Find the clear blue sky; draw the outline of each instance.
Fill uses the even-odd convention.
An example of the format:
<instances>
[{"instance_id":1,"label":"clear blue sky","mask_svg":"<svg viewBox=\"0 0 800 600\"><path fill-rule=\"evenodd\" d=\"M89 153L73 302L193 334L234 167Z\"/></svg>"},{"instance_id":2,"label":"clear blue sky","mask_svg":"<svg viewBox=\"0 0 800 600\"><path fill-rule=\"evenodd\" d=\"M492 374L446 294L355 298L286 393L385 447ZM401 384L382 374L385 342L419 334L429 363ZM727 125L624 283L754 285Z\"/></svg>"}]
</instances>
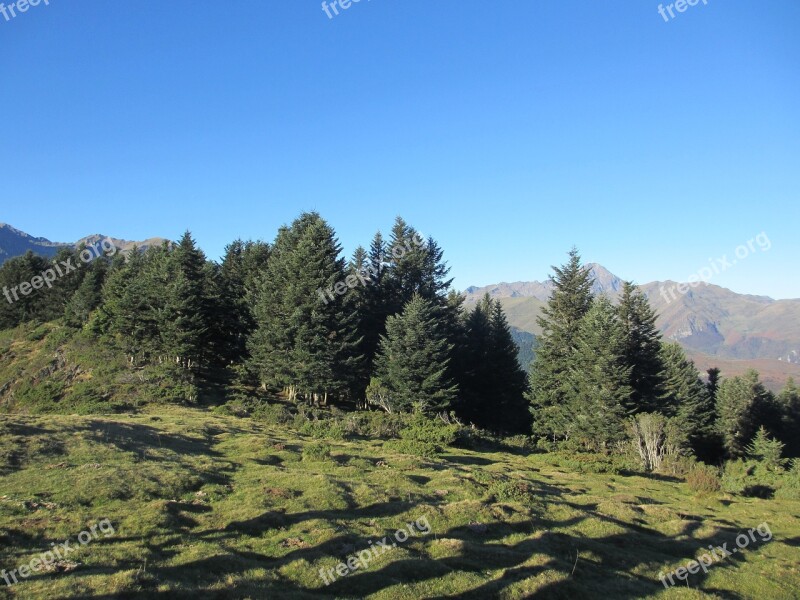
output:
<instances>
[{"instance_id":1,"label":"clear blue sky","mask_svg":"<svg viewBox=\"0 0 800 600\"><path fill-rule=\"evenodd\" d=\"M707 0L664 22L655 0L582 1L363 0L330 20L317 0L151 1L51 0L7 21L0 15L0 157L0 219L34 235L67 242L95 232L124 238L177 237L188 227L212 259L235 237L272 239L278 227L304 210L317 209L336 229L348 254L399 215L442 244L458 286L542 278L576 243L586 260L600 262L619 275L641 283L656 279L681 280L764 231L773 245L768 252L757 251L711 281L741 292L800 298L800 4L795 0Z\"/></svg>"}]
</instances>

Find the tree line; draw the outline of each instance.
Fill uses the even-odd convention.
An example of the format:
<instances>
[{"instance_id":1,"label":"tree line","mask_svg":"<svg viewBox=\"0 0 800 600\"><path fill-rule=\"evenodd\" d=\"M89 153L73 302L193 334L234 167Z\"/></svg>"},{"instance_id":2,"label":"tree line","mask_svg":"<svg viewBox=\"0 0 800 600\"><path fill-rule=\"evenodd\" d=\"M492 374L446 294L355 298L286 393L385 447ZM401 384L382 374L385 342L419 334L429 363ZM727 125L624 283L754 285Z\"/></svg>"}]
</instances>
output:
<instances>
[{"instance_id":1,"label":"tree line","mask_svg":"<svg viewBox=\"0 0 800 600\"><path fill-rule=\"evenodd\" d=\"M791 380L779 396L765 389L756 372L722 380L715 368L702 377L678 344L663 341L647 297L628 281L617 304L592 294L592 280L575 249L551 277L554 290L538 321L541 329L529 375L518 364L518 350L501 305L487 295L468 310L464 296L453 290L442 248L398 217L386 239L380 232L346 261L332 226L312 211L281 228L272 243L237 240L227 246L221 262L209 261L187 231L179 241L94 261L56 282L51 290L40 290L14 303L0 303L0 329L33 320L62 322L112 341L132 368L164 364L175 378L195 382L218 382L281 395L294 402L400 412L453 413L461 420L495 432L532 434L548 446L609 452L648 424L659 423L671 445L710 462L743 456L759 430L784 443L788 456L800 456L800 392ZM47 260L29 253L9 260L0 269L0 288L32 279L50 266ZM78 255L79 249L59 251L56 261Z\"/></svg>"},{"instance_id":2,"label":"tree line","mask_svg":"<svg viewBox=\"0 0 800 600\"><path fill-rule=\"evenodd\" d=\"M179 241L94 262L52 290L32 294L24 302L0 307L0 327L9 328L26 321L63 319L70 326L83 328L112 340L132 368L155 364L172 366L174 377L203 382L227 377L234 383L285 395L291 401L322 405L334 404L396 412L452 413L480 427L510 433L530 431L526 375L517 361L517 349L501 305L487 297L470 310L464 307L464 297L452 290L443 251L433 238L425 238L398 216L387 240L379 231L367 248L359 247L347 261L332 227L317 213L305 213L279 231L273 243L236 240L227 247L220 263L209 261L187 231ZM7 261L0 270L0 285L15 285L48 268L47 260L30 254ZM335 288L336 294L320 294Z\"/></svg>"},{"instance_id":3,"label":"tree line","mask_svg":"<svg viewBox=\"0 0 800 600\"><path fill-rule=\"evenodd\" d=\"M533 433L551 444L586 450L611 450L628 438L646 435L642 428L652 429L659 422L661 444L669 444L677 451L691 450L698 457L709 462L743 457L759 430L784 443L788 456L800 456L800 392L791 379L782 393L776 396L764 387L755 371L721 381L719 369L709 369L706 382L678 344L664 341L656 326L656 316L645 295L629 282L625 282L619 302L613 305L606 297L593 297L590 273L582 264L577 250L571 250L567 264L554 268L554 290L538 321L542 330L531 369L529 397L533 418Z\"/></svg>"}]
</instances>

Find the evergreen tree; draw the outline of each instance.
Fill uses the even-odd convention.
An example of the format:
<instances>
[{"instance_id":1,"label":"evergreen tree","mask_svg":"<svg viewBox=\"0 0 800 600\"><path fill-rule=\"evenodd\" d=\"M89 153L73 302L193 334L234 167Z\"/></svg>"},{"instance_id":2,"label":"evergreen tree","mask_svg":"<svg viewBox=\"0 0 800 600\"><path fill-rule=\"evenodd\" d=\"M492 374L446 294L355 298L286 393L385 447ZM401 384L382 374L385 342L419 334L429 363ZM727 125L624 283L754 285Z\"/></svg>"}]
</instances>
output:
<instances>
[{"instance_id":1,"label":"evergreen tree","mask_svg":"<svg viewBox=\"0 0 800 600\"><path fill-rule=\"evenodd\" d=\"M625 350L626 362L631 368L631 383L632 395L626 408L629 413L660 411L659 400L663 394L662 388L661 335L655 323L657 317L644 294L630 282L625 282L621 299L617 309L625 330Z\"/></svg>"},{"instance_id":2,"label":"evergreen tree","mask_svg":"<svg viewBox=\"0 0 800 600\"><path fill-rule=\"evenodd\" d=\"M213 304L207 294L212 288L212 274L207 270L205 254L197 248L190 232L186 231L176 246L166 254L164 264L166 270L159 272L159 282L164 284L159 323L160 341L160 351L167 355L183 368L188 369L199 366L203 358L208 358L206 350L209 347Z\"/></svg>"},{"instance_id":3,"label":"evergreen tree","mask_svg":"<svg viewBox=\"0 0 800 600\"><path fill-rule=\"evenodd\" d=\"M769 393L762 384L756 371L751 370L742 376L723 380L719 387L717 395L717 412L718 416L717 429L722 438L725 452L729 458L738 458L744 455L746 446L753 437L758 426L757 415L760 406L770 402Z\"/></svg>"},{"instance_id":4,"label":"evergreen tree","mask_svg":"<svg viewBox=\"0 0 800 600\"><path fill-rule=\"evenodd\" d=\"M235 240L225 248L225 254L216 276L217 292L219 299L212 325L212 334L215 346L224 363L233 363L241 361L247 356L247 340L256 326L252 310L252 298L255 291L255 283L265 270L270 251L269 245L263 242Z\"/></svg>"},{"instance_id":5,"label":"evergreen tree","mask_svg":"<svg viewBox=\"0 0 800 600\"><path fill-rule=\"evenodd\" d=\"M86 273L80 285L67 303L64 316L66 324L75 327L81 327L88 323L91 314L100 304L102 300L102 290L108 271L108 260L98 259L85 267Z\"/></svg>"},{"instance_id":6,"label":"evergreen tree","mask_svg":"<svg viewBox=\"0 0 800 600\"><path fill-rule=\"evenodd\" d=\"M566 437L574 444L585 449L606 450L616 441L623 438L625 409L633 391L629 385L631 368L626 361L625 330L615 309L605 297L599 297L581 321L576 338L576 350L569 363L569 368L565 378L566 401L572 417L567 426Z\"/></svg>"},{"instance_id":7,"label":"evergreen tree","mask_svg":"<svg viewBox=\"0 0 800 600\"><path fill-rule=\"evenodd\" d=\"M519 349L514 340L504 312L499 302L495 300L491 314L491 334L489 342L489 365L492 375L494 394L497 404L494 429L505 432L529 434L531 425L531 417L526 397L527 387L527 373L521 368L517 358Z\"/></svg>"},{"instance_id":8,"label":"evergreen tree","mask_svg":"<svg viewBox=\"0 0 800 600\"><path fill-rule=\"evenodd\" d=\"M712 401L716 406L716 397L720 381L720 369L715 367L707 369L707 380L706 387Z\"/></svg>"},{"instance_id":9,"label":"evergreen tree","mask_svg":"<svg viewBox=\"0 0 800 600\"><path fill-rule=\"evenodd\" d=\"M668 417L676 419L676 424L685 441L700 458L711 461L718 457L721 449L714 429L715 413L712 397L707 388L703 383L693 362L688 359L680 345L673 343L662 344L661 355L661 362L664 366L663 387L663 400L661 404L661 413Z\"/></svg>"},{"instance_id":10,"label":"evergreen tree","mask_svg":"<svg viewBox=\"0 0 800 600\"><path fill-rule=\"evenodd\" d=\"M447 369L452 347L444 336L436 317L437 312L431 302L415 294L400 314L389 317L386 328L387 332L381 339L375 363L376 381L389 392L387 404L392 408L392 412L412 410L415 405L422 404L427 412L446 411L457 394L457 388L447 377Z\"/></svg>"},{"instance_id":11,"label":"evergreen tree","mask_svg":"<svg viewBox=\"0 0 800 600\"><path fill-rule=\"evenodd\" d=\"M342 398L353 386L353 378L361 358L356 352L357 343L354 316L340 298L324 303L318 293L344 281L346 274L338 242L332 229L317 213L304 213L288 228L281 228L265 272L258 285L254 305L256 328L249 342L253 365L263 385L283 388L292 400L301 395L307 400L326 403L330 393Z\"/></svg>"},{"instance_id":12,"label":"evergreen tree","mask_svg":"<svg viewBox=\"0 0 800 600\"><path fill-rule=\"evenodd\" d=\"M747 458L758 461L765 468L769 471L776 471L781 469L784 465L786 461L782 459L784 444L775 439L771 439L766 429L762 426L758 430L755 435L751 444L746 447L746 454Z\"/></svg>"},{"instance_id":13,"label":"evergreen tree","mask_svg":"<svg viewBox=\"0 0 800 600\"><path fill-rule=\"evenodd\" d=\"M570 408L567 403L567 393L564 387L565 376L573 362L577 346L577 339L582 320L592 305L592 281L589 271L582 266L577 248L570 251L568 263L561 267L553 267L555 274L551 279L554 288L548 303L542 310L542 314L537 320L542 332L539 338L535 358L531 368L529 400L532 406L534 433L554 439L565 439L572 419Z\"/></svg>"},{"instance_id":14,"label":"evergreen tree","mask_svg":"<svg viewBox=\"0 0 800 600\"><path fill-rule=\"evenodd\" d=\"M786 455L791 458L800 456L800 390L791 377L777 398L777 402L782 417L779 438L786 446Z\"/></svg>"},{"instance_id":15,"label":"evergreen tree","mask_svg":"<svg viewBox=\"0 0 800 600\"><path fill-rule=\"evenodd\" d=\"M151 296L155 291L147 285L145 277L146 258L135 246L126 260L116 260L103 288L103 299L94 324L96 330L113 335L127 357L130 364L135 365L145 360L152 350L152 341L157 337L158 331L157 322L152 311ZM149 252L157 252L157 248Z\"/></svg>"}]
</instances>

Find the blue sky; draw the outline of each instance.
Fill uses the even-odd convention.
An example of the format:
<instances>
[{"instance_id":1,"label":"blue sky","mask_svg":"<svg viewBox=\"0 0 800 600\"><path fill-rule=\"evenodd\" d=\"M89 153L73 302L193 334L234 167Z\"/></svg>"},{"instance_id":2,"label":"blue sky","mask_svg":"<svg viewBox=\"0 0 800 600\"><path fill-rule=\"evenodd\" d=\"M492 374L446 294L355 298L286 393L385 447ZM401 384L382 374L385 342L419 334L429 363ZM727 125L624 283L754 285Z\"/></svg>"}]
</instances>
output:
<instances>
[{"instance_id":1,"label":"blue sky","mask_svg":"<svg viewBox=\"0 0 800 600\"><path fill-rule=\"evenodd\" d=\"M741 292L800 298L800 35L800 4L795 0L707 0L664 22L654 0L580 1L363 0L329 20L318 0L150 1L51 0L0 24L0 96L3 108L0 129L0 219L35 235L66 242L97 232L124 238L177 237L188 227L212 259L235 237L272 239L278 227L305 210L319 210L336 229L348 254L380 228L387 231L398 214L442 244L458 286L544 278L575 243L587 261L600 262L618 275L642 283L655 279L681 280L764 231L772 242L769 252L755 252L711 281Z\"/></svg>"}]
</instances>

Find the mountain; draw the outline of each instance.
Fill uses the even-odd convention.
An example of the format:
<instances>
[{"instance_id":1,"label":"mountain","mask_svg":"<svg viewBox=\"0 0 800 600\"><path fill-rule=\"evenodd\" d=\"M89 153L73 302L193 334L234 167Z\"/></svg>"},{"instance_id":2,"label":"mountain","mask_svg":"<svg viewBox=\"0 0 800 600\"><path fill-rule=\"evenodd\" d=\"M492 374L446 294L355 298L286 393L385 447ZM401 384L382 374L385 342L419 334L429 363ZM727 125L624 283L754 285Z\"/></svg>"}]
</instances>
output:
<instances>
[{"instance_id":1,"label":"mountain","mask_svg":"<svg viewBox=\"0 0 800 600\"><path fill-rule=\"evenodd\" d=\"M53 242L41 237L34 237L7 224L0 222L0 265L10 258L22 255L29 251L41 256L52 257L62 248L78 246L84 244L88 246L96 244L107 237L101 234L95 234L82 238L74 243L65 243ZM124 252L130 251L134 245L142 249L155 245L159 245L165 241L163 238L151 238L147 240L136 242L113 238L109 238L116 247Z\"/></svg>"},{"instance_id":2,"label":"mountain","mask_svg":"<svg viewBox=\"0 0 800 600\"><path fill-rule=\"evenodd\" d=\"M61 247L67 246L67 244L55 243L40 237L36 238L9 225L4 223L0 223L0 265L8 259L25 254L29 250L36 254L48 257L54 256Z\"/></svg>"},{"instance_id":3,"label":"mountain","mask_svg":"<svg viewBox=\"0 0 800 600\"><path fill-rule=\"evenodd\" d=\"M800 299L777 300L764 296L739 294L716 285L702 283L693 288L670 281L656 281L639 286L659 315L657 323L665 338L679 342L702 370L716 365L729 375L739 374L750 368L757 368L771 388L780 387L790 375L800 380ZM482 287L471 287L466 290L466 304L469 308L486 293L500 301L506 311L510 325L522 331L537 335L541 332L536 321L552 290L552 281L540 282L534 281L496 284ZM621 292L624 281L599 264L587 264L595 280L593 292L616 300Z\"/></svg>"}]
</instances>

